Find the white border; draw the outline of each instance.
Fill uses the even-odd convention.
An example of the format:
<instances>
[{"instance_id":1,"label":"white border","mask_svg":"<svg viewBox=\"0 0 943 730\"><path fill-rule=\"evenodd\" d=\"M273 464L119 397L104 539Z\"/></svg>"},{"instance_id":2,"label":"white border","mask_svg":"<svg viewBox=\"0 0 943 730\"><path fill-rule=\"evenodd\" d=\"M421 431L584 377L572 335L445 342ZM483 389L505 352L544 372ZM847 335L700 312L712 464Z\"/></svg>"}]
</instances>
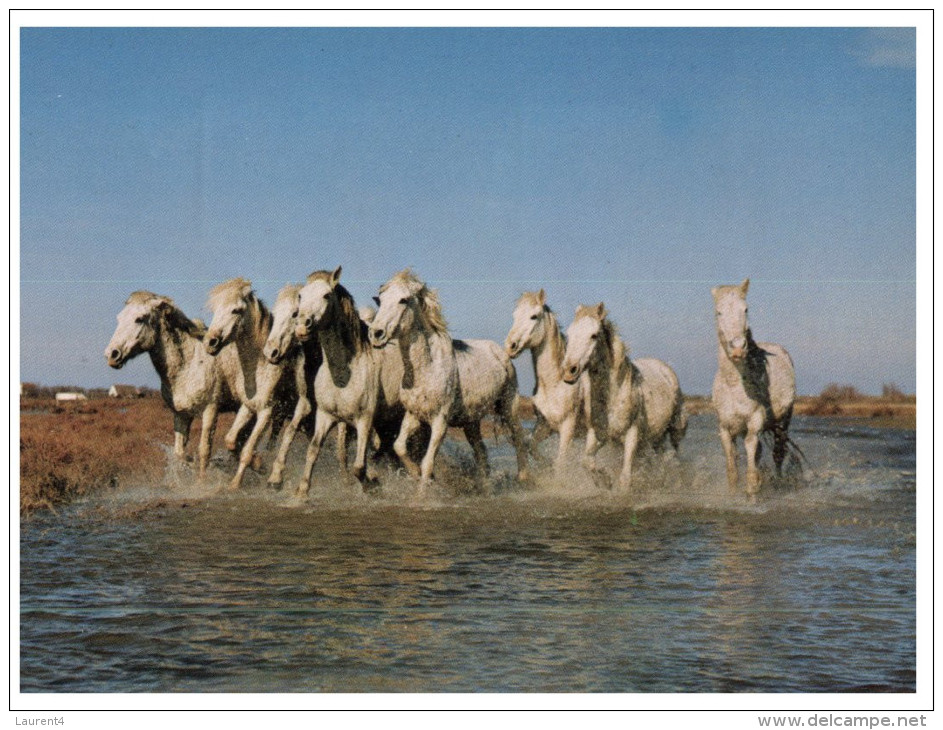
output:
<instances>
[{"instance_id":1,"label":"white border","mask_svg":"<svg viewBox=\"0 0 943 730\"><path fill-rule=\"evenodd\" d=\"M344 27L591 27L614 26L637 27L814 27L915 26L917 30L917 331L917 387L923 407L918 411L918 514L917 518L918 590L917 623L918 638L917 693L900 695L714 694L681 695L491 694L459 695L308 695L284 694L118 695L20 694L18 643L11 647L11 703L19 717L51 714L57 707L91 711L95 728L124 727L142 722L141 712L174 709L186 710L435 709L566 709L725 710L721 715L679 714L675 719L682 723L758 727L755 714L830 712L847 714L916 712L931 707L933 667L928 638L933 630L931 608L933 511L931 507L933 454L931 450L932 417L927 404L934 377L927 365L932 361L932 234L931 101L932 16L926 11L855 10L851 11L757 11L650 10L642 11L408 11L380 10L282 11L135 11L11 10L9 59L18 59L20 27L148 27L280 27L303 26ZM11 231L11 272L19 272L19 67L13 62L11 69ZM19 537L17 464L12 462L10 500L11 608L19 605ZM19 401L14 396L19 373L19 279L11 276L11 360L10 405ZM211 716L157 715L153 721L190 725L241 721L239 717L215 713ZM620 717L614 721L648 727L664 724L669 719L662 712L655 716ZM14 609L11 636L19 636L18 612ZM280 713L269 721L286 724L296 719ZM106 709L133 711L103 714L94 711ZM18 437L18 425L12 426L11 438ZM598 714L593 721L611 724ZM346 715L338 721L351 722Z\"/></svg>"}]
</instances>

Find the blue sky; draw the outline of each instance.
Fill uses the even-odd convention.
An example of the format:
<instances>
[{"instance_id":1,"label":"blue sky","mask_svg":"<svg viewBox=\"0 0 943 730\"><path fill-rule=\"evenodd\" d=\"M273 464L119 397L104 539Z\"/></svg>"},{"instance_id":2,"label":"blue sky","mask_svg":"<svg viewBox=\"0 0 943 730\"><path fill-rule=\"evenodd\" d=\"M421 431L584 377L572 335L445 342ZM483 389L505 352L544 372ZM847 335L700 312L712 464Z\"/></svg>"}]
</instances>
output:
<instances>
[{"instance_id":1,"label":"blue sky","mask_svg":"<svg viewBox=\"0 0 943 730\"><path fill-rule=\"evenodd\" d=\"M750 319L757 339L781 342L794 356L800 393L815 393L834 380L877 393L886 381L915 389L915 37L913 29L28 29L21 30L21 379L52 385L158 384L146 357L117 373L107 368L102 355L125 297L138 288L169 295L192 316L201 316L208 289L233 275L252 279L261 298L272 303L280 286L319 268L344 267L343 280L361 304L395 271L410 265L439 292L454 336L504 340L519 293L541 287L565 324L578 303L605 302L634 355L660 357L675 367L686 393L708 393L717 364L710 286L751 278ZM523 392L533 385L529 357L517 361Z\"/></svg>"}]
</instances>

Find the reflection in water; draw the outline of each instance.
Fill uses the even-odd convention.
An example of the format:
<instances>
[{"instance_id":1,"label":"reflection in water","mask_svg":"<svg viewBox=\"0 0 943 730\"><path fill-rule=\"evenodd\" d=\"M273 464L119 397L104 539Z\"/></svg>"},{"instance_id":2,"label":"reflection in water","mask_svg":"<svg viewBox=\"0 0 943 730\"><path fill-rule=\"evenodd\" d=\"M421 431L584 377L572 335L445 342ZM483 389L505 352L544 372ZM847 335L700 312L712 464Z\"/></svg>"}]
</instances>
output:
<instances>
[{"instance_id":1,"label":"reflection in water","mask_svg":"<svg viewBox=\"0 0 943 730\"><path fill-rule=\"evenodd\" d=\"M493 496L471 494L460 474L466 456L451 443L445 454L456 474L445 473L438 492L421 500L408 480L390 475L378 497L332 481L327 462L307 506L289 509L288 498L250 483L241 494L209 496L181 484L78 506L67 515L34 520L22 526L21 683L23 691L301 691L549 691L666 692L915 690L913 434L796 426L814 470L801 486L770 490L758 507L726 494L720 450L711 419L694 418L679 463L656 462L640 472L640 487L630 496L613 495L576 472L521 490L498 473ZM495 471L513 472L513 455L502 447Z\"/></svg>"}]
</instances>

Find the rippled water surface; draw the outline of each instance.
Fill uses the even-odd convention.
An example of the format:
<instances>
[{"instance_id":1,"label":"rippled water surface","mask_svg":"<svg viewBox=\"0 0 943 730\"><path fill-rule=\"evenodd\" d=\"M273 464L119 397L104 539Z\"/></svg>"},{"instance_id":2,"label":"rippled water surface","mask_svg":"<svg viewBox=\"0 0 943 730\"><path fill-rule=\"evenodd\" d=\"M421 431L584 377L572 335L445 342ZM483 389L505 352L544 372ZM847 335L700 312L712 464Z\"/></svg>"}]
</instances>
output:
<instances>
[{"instance_id":1,"label":"rippled water surface","mask_svg":"<svg viewBox=\"0 0 943 730\"><path fill-rule=\"evenodd\" d=\"M221 461L209 486L195 487L187 467L176 467L164 484L127 488L21 526L21 689L26 692L509 691L592 692L915 691L915 433L877 430L800 417L792 430L810 465L766 490L756 506L727 492L713 416L694 417L679 460L658 457L642 468L632 495L616 495L575 468L568 474L538 473L529 487L518 487L508 476L514 462L506 445L489 440L494 470L487 494L477 493L464 473L471 460L469 447L451 439L443 449L437 488L421 496L407 479L379 467L382 489L368 496L336 480L334 463L325 455L309 500L300 507L253 476L239 494L215 494L231 467ZM299 443L287 474L299 473Z\"/></svg>"}]
</instances>

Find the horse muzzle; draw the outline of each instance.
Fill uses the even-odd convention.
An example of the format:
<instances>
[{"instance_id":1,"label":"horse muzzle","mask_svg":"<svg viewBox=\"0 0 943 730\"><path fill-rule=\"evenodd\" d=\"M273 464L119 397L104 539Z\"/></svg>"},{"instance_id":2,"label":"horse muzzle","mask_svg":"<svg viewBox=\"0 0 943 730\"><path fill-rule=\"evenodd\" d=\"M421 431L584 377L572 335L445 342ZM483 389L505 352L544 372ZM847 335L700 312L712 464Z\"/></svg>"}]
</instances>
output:
<instances>
[{"instance_id":1,"label":"horse muzzle","mask_svg":"<svg viewBox=\"0 0 943 730\"><path fill-rule=\"evenodd\" d=\"M507 355L513 359L517 357L520 353L521 349L516 341L511 343L505 343L505 351Z\"/></svg>"},{"instance_id":2,"label":"horse muzzle","mask_svg":"<svg viewBox=\"0 0 943 730\"><path fill-rule=\"evenodd\" d=\"M563 380L568 384L573 384L577 382L581 374L581 369L577 364L572 366L565 366L562 375Z\"/></svg>"},{"instance_id":3,"label":"horse muzzle","mask_svg":"<svg viewBox=\"0 0 943 730\"><path fill-rule=\"evenodd\" d=\"M115 369L121 369L127 360L126 356L119 350L116 349L106 354L106 361L109 366Z\"/></svg>"},{"instance_id":4,"label":"horse muzzle","mask_svg":"<svg viewBox=\"0 0 943 730\"><path fill-rule=\"evenodd\" d=\"M368 335L368 339L373 347L379 349L384 347L391 339L387 331L383 329L375 328L370 328Z\"/></svg>"},{"instance_id":5,"label":"horse muzzle","mask_svg":"<svg viewBox=\"0 0 943 730\"><path fill-rule=\"evenodd\" d=\"M209 355L215 356L219 353L223 346L223 342L221 338L217 336L208 336L204 341L204 348Z\"/></svg>"}]
</instances>

